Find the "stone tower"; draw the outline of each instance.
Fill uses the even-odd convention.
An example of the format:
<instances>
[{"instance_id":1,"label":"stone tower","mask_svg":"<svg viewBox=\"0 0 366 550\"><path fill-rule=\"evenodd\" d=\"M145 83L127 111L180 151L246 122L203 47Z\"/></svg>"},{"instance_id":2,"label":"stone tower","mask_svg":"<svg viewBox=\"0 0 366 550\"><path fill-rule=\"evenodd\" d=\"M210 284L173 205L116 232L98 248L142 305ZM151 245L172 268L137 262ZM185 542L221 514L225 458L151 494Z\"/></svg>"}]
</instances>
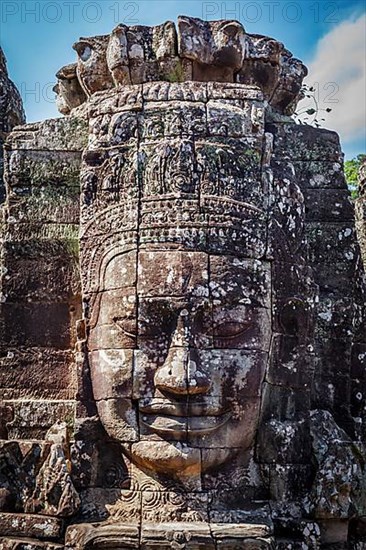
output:
<instances>
[{"instance_id":1,"label":"stone tower","mask_svg":"<svg viewBox=\"0 0 366 550\"><path fill-rule=\"evenodd\" d=\"M82 38L74 45L79 59L57 72L57 103L65 118L17 127L7 139L5 161L6 194L2 260L1 347L0 545L5 549L247 549L359 549L365 544L365 337L364 274L355 233L354 215L343 173L339 138L334 132L296 124L293 119L306 69L279 41L247 33L238 21L208 22L181 16L176 26L172 21L155 27L118 25L110 35Z\"/></svg>"}]
</instances>

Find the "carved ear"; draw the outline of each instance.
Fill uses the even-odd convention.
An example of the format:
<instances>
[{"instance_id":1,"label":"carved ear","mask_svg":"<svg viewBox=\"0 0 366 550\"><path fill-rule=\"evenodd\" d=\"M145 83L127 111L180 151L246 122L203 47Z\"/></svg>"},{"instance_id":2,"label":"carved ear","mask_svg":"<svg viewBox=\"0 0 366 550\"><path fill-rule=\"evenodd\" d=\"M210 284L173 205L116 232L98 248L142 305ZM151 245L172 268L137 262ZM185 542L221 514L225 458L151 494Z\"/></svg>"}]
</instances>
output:
<instances>
[{"instance_id":1,"label":"carved ear","mask_svg":"<svg viewBox=\"0 0 366 550\"><path fill-rule=\"evenodd\" d=\"M235 21L232 21L228 22L224 22L222 27L221 27L220 31L231 38L233 38L240 34L244 36L245 32L245 30L243 26L239 22Z\"/></svg>"},{"instance_id":2,"label":"carved ear","mask_svg":"<svg viewBox=\"0 0 366 550\"><path fill-rule=\"evenodd\" d=\"M285 333L291 336L295 336L300 337L300 339L306 338L309 327L309 313L307 305L301 298L295 297L291 297L284 302L279 313L279 322Z\"/></svg>"},{"instance_id":3,"label":"carved ear","mask_svg":"<svg viewBox=\"0 0 366 550\"><path fill-rule=\"evenodd\" d=\"M197 25L194 19L187 16L179 16L178 19L178 27L180 31L185 30L183 31L187 30L189 31L194 28L197 28Z\"/></svg>"},{"instance_id":4,"label":"carved ear","mask_svg":"<svg viewBox=\"0 0 366 550\"><path fill-rule=\"evenodd\" d=\"M81 40L73 44L73 48L77 53L80 59L85 62L86 61L91 57L92 52L93 48L92 49L91 43L84 40Z\"/></svg>"},{"instance_id":5,"label":"carved ear","mask_svg":"<svg viewBox=\"0 0 366 550\"><path fill-rule=\"evenodd\" d=\"M123 24L120 24L113 29L111 34L114 35L118 36L123 35L127 32L128 28L127 26Z\"/></svg>"},{"instance_id":6,"label":"carved ear","mask_svg":"<svg viewBox=\"0 0 366 550\"><path fill-rule=\"evenodd\" d=\"M171 40L176 45L177 41L177 33L175 25L172 21L166 21L168 22L164 23L163 30L163 35L165 40ZM176 50L176 46L175 47Z\"/></svg>"},{"instance_id":7,"label":"carved ear","mask_svg":"<svg viewBox=\"0 0 366 550\"><path fill-rule=\"evenodd\" d=\"M175 34L175 30L176 30L174 22L170 21L166 21L163 26L164 32L164 34Z\"/></svg>"}]
</instances>

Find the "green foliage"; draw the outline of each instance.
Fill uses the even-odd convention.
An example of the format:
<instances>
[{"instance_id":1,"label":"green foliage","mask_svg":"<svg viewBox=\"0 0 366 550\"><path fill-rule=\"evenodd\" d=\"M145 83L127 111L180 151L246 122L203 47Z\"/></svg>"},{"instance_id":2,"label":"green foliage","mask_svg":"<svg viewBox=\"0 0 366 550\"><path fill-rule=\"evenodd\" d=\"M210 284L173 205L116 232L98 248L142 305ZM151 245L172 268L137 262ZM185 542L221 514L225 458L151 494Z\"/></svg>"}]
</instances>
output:
<instances>
[{"instance_id":1,"label":"green foliage","mask_svg":"<svg viewBox=\"0 0 366 550\"><path fill-rule=\"evenodd\" d=\"M303 99L307 98L308 102L307 106L298 110L294 113L294 117L295 121L299 124L312 125L319 128L326 119L324 118L325 114L329 114L332 110L331 108L320 108L319 104L318 91L314 86L309 86L304 83L301 89L300 96ZM324 114L323 118L319 117Z\"/></svg>"},{"instance_id":2,"label":"green foliage","mask_svg":"<svg viewBox=\"0 0 366 550\"><path fill-rule=\"evenodd\" d=\"M344 166L344 171L348 187L350 188L352 198L356 199L358 195L358 173L361 165L366 158L366 154L358 154L357 157L347 161L345 161Z\"/></svg>"},{"instance_id":3,"label":"green foliage","mask_svg":"<svg viewBox=\"0 0 366 550\"><path fill-rule=\"evenodd\" d=\"M172 83L177 82L179 83L184 81L184 71L183 66L180 60L176 63L176 64L175 68L167 75L166 76L166 80Z\"/></svg>"}]
</instances>

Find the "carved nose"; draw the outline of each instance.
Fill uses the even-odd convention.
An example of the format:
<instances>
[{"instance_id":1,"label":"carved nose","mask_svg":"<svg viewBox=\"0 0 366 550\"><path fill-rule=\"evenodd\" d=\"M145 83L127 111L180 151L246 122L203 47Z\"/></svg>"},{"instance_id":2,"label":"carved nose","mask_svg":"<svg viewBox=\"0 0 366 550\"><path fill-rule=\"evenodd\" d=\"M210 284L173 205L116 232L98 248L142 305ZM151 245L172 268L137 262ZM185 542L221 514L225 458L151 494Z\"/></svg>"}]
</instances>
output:
<instances>
[{"instance_id":1,"label":"carved nose","mask_svg":"<svg viewBox=\"0 0 366 550\"><path fill-rule=\"evenodd\" d=\"M209 379L204 373L200 371L198 362L197 354L194 350L187 348L171 348L164 364L156 370L154 379L155 385L158 389L164 393L169 393L177 395L193 395L206 393L209 389L211 384Z\"/></svg>"}]
</instances>

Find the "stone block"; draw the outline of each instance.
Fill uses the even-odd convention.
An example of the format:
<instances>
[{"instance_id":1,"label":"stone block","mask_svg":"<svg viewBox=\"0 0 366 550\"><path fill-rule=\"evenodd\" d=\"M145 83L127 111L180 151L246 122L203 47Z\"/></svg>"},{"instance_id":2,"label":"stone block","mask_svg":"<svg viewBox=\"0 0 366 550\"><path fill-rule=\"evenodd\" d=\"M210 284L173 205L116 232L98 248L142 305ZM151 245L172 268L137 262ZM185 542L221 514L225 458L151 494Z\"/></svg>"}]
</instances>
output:
<instances>
[{"instance_id":1,"label":"stone block","mask_svg":"<svg viewBox=\"0 0 366 550\"><path fill-rule=\"evenodd\" d=\"M328 339L328 338L345 340L350 338L352 334L352 323L354 312L354 306L352 298L331 295L320 296L319 302L316 307L316 326L315 333L317 339Z\"/></svg>"},{"instance_id":2,"label":"stone block","mask_svg":"<svg viewBox=\"0 0 366 550\"><path fill-rule=\"evenodd\" d=\"M0 399L73 399L76 394L76 368L72 351L60 351L56 349L41 347L39 348L3 348L0 355Z\"/></svg>"},{"instance_id":3,"label":"stone block","mask_svg":"<svg viewBox=\"0 0 366 550\"><path fill-rule=\"evenodd\" d=\"M121 216L127 205L123 203L119 205L121 197L128 203L128 198L132 203L129 207L137 200L139 193L137 151L132 146L124 145L110 149L103 149L103 140L92 149L87 150L83 156L83 163L81 175L81 208L82 222L85 224L89 219L86 215L92 206L94 215L96 214L95 209L96 203L98 206L98 214L101 215L104 209L111 210L114 205L119 206L119 215ZM122 169L124 172L123 182L120 177ZM108 227L104 221L104 231ZM95 227L102 233L101 228Z\"/></svg>"},{"instance_id":4,"label":"stone block","mask_svg":"<svg viewBox=\"0 0 366 550\"><path fill-rule=\"evenodd\" d=\"M118 443L111 441L108 437L97 416L80 419L78 417L75 422L75 427L74 440L70 446L70 458L72 469L72 479L75 486L78 490L82 490L90 488L122 489L131 487L131 479L130 464L127 458L121 454L121 449Z\"/></svg>"},{"instance_id":5,"label":"stone block","mask_svg":"<svg viewBox=\"0 0 366 550\"><path fill-rule=\"evenodd\" d=\"M366 326L366 307L362 305L355 304L354 310L353 341L356 343L361 343L365 342Z\"/></svg>"},{"instance_id":6,"label":"stone block","mask_svg":"<svg viewBox=\"0 0 366 550\"><path fill-rule=\"evenodd\" d=\"M316 371L321 372L324 378L334 377L335 384L338 376L350 377L351 361L351 343L350 339L341 339L321 338L315 342L315 357Z\"/></svg>"},{"instance_id":7,"label":"stone block","mask_svg":"<svg viewBox=\"0 0 366 550\"><path fill-rule=\"evenodd\" d=\"M215 255L211 254L209 257L209 278L210 294L214 304L218 304L222 300L231 301L238 304L247 304L248 306L270 308L271 300L271 270L268 262L258 260L240 259L234 256L229 256Z\"/></svg>"},{"instance_id":8,"label":"stone block","mask_svg":"<svg viewBox=\"0 0 366 550\"><path fill-rule=\"evenodd\" d=\"M151 247L161 250L174 248L187 250L200 251L207 251L207 239L208 215L200 210L199 204L196 198L191 199L173 198L174 197L152 200L142 200L141 207L140 243L142 248Z\"/></svg>"},{"instance_id":9,"label":"stone block","mask_svg":"<svg viewBox=\"0 0 366 550\"><path fill-rule=\"evenodd\" d=\"M138 279L137 292L143 301L145 297L178 297L187 293L192 294L192 292L203 297L208 297L209 293L208 285L209 275L209 255L203 252L161 251L152 250L148 251L141 250L138 255Z\"/></svg>"},{"instance_id":10,"label":"stone block","mask_svg":"<svg viewBox=\"0 0 366 550\"><path fill-rule=\"evenodd\" d=\"M199 179L199 187L202 195L215 195L219 197L225 197L247 203L262 210L266 208L266 196L261 182L260 159L262 152L262 139L253 136L233 138L227 137L212 137L197 141L195 145L197 168Z\"/></svg>"},{"instance_id":11,"label":"stone block","mask_svg":"<svg viewBox=\"0 0 366 550\"><path fill-rule=\"evenodd\" d=\"M338 192L343 191L344 193L348 193L347 183L346 182L342 162L338 161L338 162L325 159L321 160L299 160L293 159L292 163L295 169L296 177L299 185L304 193L317 190L335 190ZM349 208L348 203L345 208Z\"/></svg>"},{"instance_id":12,"label":"stone block","mask_svg":"<svg viewBox=\"0 0 366 550\"><path fill-rule=\"evenodd\" d=\"M226 208L228 212L234 205L230 203L230 199L223 199L213 200L208 197L205 201L203 208L209 215L209 227L208 240L210 252L214 254L224 254L235 255L241 258L251 258L263 260L266 252L266 240L268 235L265 214L252 209L240 208L241 212L236 216L229 222L228 217L224 212ZM213 213L216 209L216 215Z\"/></svg>"},{"instance_id":13,"label":"stone block","mask_svg":"<svg viewBox=\"0 0 366 550\"><path fill-rule=\"evenodd\" d=\"M114 147L115 146L125 146L129 145L136 146L140 131L139 128L139 121L138 114L134 111L124 111L121 113L117 113L112 116L108 126L108 134L103 142L103 137L100 141L100 146Z\"/></svg>"},{"instance_id":14,"label":"stone block","mask_svg":"<svg viewBox=\"0 0 366 550\"><path fill-rule=\"evenodd\" d=\"M13 409L13 420L7 424L8 435L9 439L43 439L50 427L58 421L64 421L71 429L74 423L75 409L75 402L72 400L22 400L7 400L3 402Z\"/></svg>"},{"instance_id":15,"label":"stone block","mask_svg":"<svg viewBox=\"0 0 366 550\"><path fill-rule=\"evenodd\" d=\"M355 344L352 346L351 365L351 413L353 417L363 418L366 402L365 384L366 380L366 344Z\"/></svg>"},{"instance_id":16,"label":"stone block","mask_svg":"<svg viewBox=\"0 0 366 550\"><path fill-rule=\"evenodd\" d=\"M104 520L110 516L116 514L123 523L139 523L141 515L141 494L136 491L125 490L116 488L90 488L81 492L81 517L83 517L84 521L93 522Z\"/></svg>"},{"instance_id":17,"label":"stone block","mask_svg":"<svg viewBox=\"0 0 366 550\"><path fill-rule=\"evenodd\" d=\"M70 116L70 117L51 119L36 123L32 123L20 126L13 130L7 141L7 149L39 150L52 151L70 151L79 152L86 146L88 137L87 122L84 118Z\"/></svg>"},{"instance_id":18,"label":"stone block","mask_svg":"<svg viewBox=\"0 0 366 550\"><path fill-rule=\"evenodd\" d=\"M1 309L2 313L3 345L7 345L13 347L23 346L36 347L43 347L47 342L47 346L62 349L69 349L71 344L70 315L69 304L65 303L50 303L48 304L27 302L23 303L17 303L3 302Z\"/></svg>"},{"instance_id":19,"label":"stone block","mask_svg":"<svg viewBox=\"0 0 366 550\"><path fill-rule=\"evenodd\" d=\"M255 115L252 110L253 106L250 102L244 103L238 105L233 102L236 100L214 100L210 99L207 104L207 121L208 135L226 138L241 138L244 136L253 134L253 117L256 116L255 132L263 131L264 122L257 109ZM262 109L262 114L265 112Z\"/></svg>"},{"instance_id":20,"label":"stone block","mask_svg":"<svg viewBox=\"0 0 366 550\"><path fill-rule=\"evenodd\" d=\"M305 389L311 387L314 370L314 357L309 348L309 345L299 344L298 337L278 334L273 337L268 369L266 375L266 379L270 384L288 386L292 388Z\"/></svg>"},{"instance_id":21,"label":"stone block","mask_svg":"<svg viewBox=\"0 0 366 550\"><path fill-rule=\"evenodd\" d=\"M203 522L176 522L162 524L146 523L143 524L141 535L141 549L146 550L152 550L156 548L163 550L167 550L175 546L184 544L187 549L195 549L199 550L203 549L212 550L216 549L212 538L209 525Z\"/></svg>"},{"instance_id":22,"label":"stone block","mask_svg":"<svg viewBox=\"0 0 366 550\"><path fill-rule=\"evenodd\" d=\"M273 328L276 332L285 333L291 336L301 336L304 341L312 332L314 320L314 303L316 299L318 290L314 282L311 269L305 265L299 265L288 262L276 262L271 265L272 274L273 304L272 308L273 322Z\"/></svg>"},{"instance_id":23,"label":"stone block","mask_svg":"<svg viewBox=\"0 0 366 550\"><path fill-rule=\"evenodd\" d=\"M340 264L350 265L354 268L354 263L357 256L357 249L355 241L355 232L353 223L350 221L339 223L320 223L314 222L307 224L307 234L310 250L310 259L313 263L326 264L334 262ZM333 243L338 243L336 248Z\"/></svg>"},{"instance_id":24,"label":"stone block","mask_svg":"<svg viewBox=\"0 0 366 550\"><path fill-rule=\"evenodd\" d=\"M8 221L15 223L33 223L36 221L44 223L79 224L79 198L80 190L79 185L74 187L58 186L49 185L30 189L27 198L20 198L10 191L8 195L9 200ZM19 190L16 190L17 195Z\"/></svg>"},{"instance_id":25,"label":"stone block","mask_svg":"<svg viewBox=\"0 0 366 550\"><path fill-rule=\"evenodd\" d=\"M260 427L257 445L260 451L260 461L270 464L308 464L311 458L311 443L309 422L305 420L293 421L279 421L274 419L266 422Z\"/></svg>"},{"instance_id":26,"label":"stone block","mask_svg":"<svg viewBox=\"0 0 366 550\"><path fill-rule=\"evenodd\" d=\"M28 223L14 223L10 218L7 228L7 240L20 243L28 240L37 241L47 241L47 242L63 240L67 243L71 241L71 248L75 246L75 240L78 234L78 225L67 223L40 223L36 222Z\"/></svg>"},{"instance_id":27,"label":"stone block","mask_svg":"<svg viewBox=\"0 0 366 550\"><path fill-rule=\"evenodd\" d=\"M305 193L305 213L307 221L318 222L343 222L349 220L353 223L354 217L354 211L349 192L345 190L329 189L308 189Z\"/></svg>"},{"instance_id":28,"label":"stone block","mask_svg":"<svg viewBox=\"0 0 366 550\"><path fill-rule=\"evenodd\" d=\"M188 80L183 82L151 82L142 86L142 96L145 101L157 101L161 102L181 100L192 102L207 103L207 87L210 85ZM135 97L139 97L137 93Z\"/></svg>"},{"instance_id":29,"label":"stone block","mask_svg":"<svg viewBox=\"0 0 366 550\"><path fill-rule=\"evenodd\" d=\"M1 550L64 550L64 544L53 543L49 541L45 542L36 539L12 537L0 537L0 546Z\"/></svg>"},{"instance_id":30,"label":"stone block","mask_svg":"<svg viewBox=\"0 0 366 550\"><path fill-rule=\"evenodd\" d=\"M323 545L327 545L332 546L336 548L342 545L347 544L348 538L348 530L349 524L348 520L341 520L343 519L335 520L330 519L328 520L324 520L319 522L321 536L321 540Z\"/></svg>"},{"instance_id":31,"label":"stone block","mask_svg":"<svg viewBox=\"0 0 366 550\"><path fill-rule=\"evenodd\" d=\"M349 283L353 276L359 253L358 247L356 245L354 229L353 224L349 222L337 223L323 223L312 222L307 224L306 231L309 247L309 255L314 274L315 281L320 287L321 291L332 292L346 295L351 292L352 288ZM336 248L333 243L337 243Z\"/></svg>"},{"instance_id":32,"label":"stone block","mask_svg":"<svg viewBox=\"0 0 366 550\"><path fill-rule=\"evenodd\" d=\"M180 57L193 60L193 80L210 81L233 82L234 78L233 72L241 67L245 55L244 38L244 30L241 24L236 21L202 21L198 19L184 16L178 17L178 36L179 40L178 51ZM191 39L193 34L194 40Z\"/></svg>"},{"instance_id":33,"label":"stone block","mask_svg":"<svg viewBox=\"0 0 366 550\"><path fill-rule=\"evenodd\" d=\"M124 544L128 548L139 550L140 528L138 524L131 521L131 523L124 522L123 525L117 523L116 525L99 523L99 525L87 524L76 524L69 526L66 532L65 541L66 546L78 550L83 550L86 543L93 550L97 550L101 544L116 545Z\"/></svg>"},{"instance_id":34,"label":"stone block","mask_svg":"<svg viewBox=\"0 0 366 550\"><path fill-rule=\"evenodd\" d=\"M238 83L234 83L226 82L224 83L212 81L207 83L207 100L211 100L227 99L245 101L256 101L260 102L263 101L263 95L257 86L246 86L244 87Z\"/></svg>"},{"instance_id":35,"label":"stone block","mask_svg":"<svg viewBox=\"0 0 366 550\"><path fill-rule=\"evenodd\" d=\"M57 302L68 302L75 307L80 315L80 300L76 297L80 292L80 275L76 265L78 241L74 240L64 241L60 240L51 242L37 241L9 242L4 245L3 266L2 293L10 303L39 302L48 303Z\"/></svg>"},{"instance_id":36,"label":"stone block","mask_svg":"<svg viewBox=\"0 0 366 550\"><path fill-rule=\"evenodd\" d=\"M297 125L294 123L280 123L276 124L269 124L268 129L274 136L274 155L275 159L286 159L292 161L330 161L336 163L341 163L343 159L340 148L339 138L336 132L325 129L315 128L309 125Z\"/></svg>"},{"instance_id":37,"label":"stone block","mask_svg":"<svg viewBox=\"0 0 366 550\"><path fill-rule=\"evenodd\" d=\"M109 399L102 399L96 402L99 416L103 419L103 425L110 437L124 443L131 443L139 440L139 434L138 415L135 404L129 398L116 397Z\"/></svg>"},{"instance_id":38,"label":"stone block","mask_svg":"<svg viewBox=\"0 0 366 550\"><path fill-rule=\"evenodd\" d=\"M0 512L0 535L8 535L18 537L33 537L41 539L58 539L61 533L63 523L59 518L45 517L40 518L39 516L30 514L12 514Z\"/></svg>"},{"instance_id":39,"label":"stone block","mask_svg":"<svg viewBox=\"0 0 366 550\"><path fill-rule=\"evenodd\" d=\"M43 188L49 191L49 198L52 198L51 190L57 191L62 198L62 191L66 192L73 189L78 188L81 158L81 151L76 151L40 149L35 147L35 151L21 148L7 151L6 159L7 165L7 183L9 187L10 197L15 197L25 195L38 191ZM53 202L57 201L54 194Z\"/></svg>"},{"instance_id":40,"label":"stone block","mask_svg":"<svg viewBox=\"0 0 366 550\"><path fill-rule=\"evenodd\" d=\"M263 421L269 421L273 419L280 421L299 421L305 419L309 409L310 403L310 389L293 389L289 387L274 385L265 382L263 386L262 409L262 417Z\"/></svg>"},{"instance_id":41,"label":"stone block","mask_svg":"<svg viewBox=\"0 0 366 550\"><path fill-rule=\"evenodd\" d=\"M98 91L104 89L112 88L114 84L107 65L106 55L109 39L109 35L102 35L104 36L82 38L72 46L78 55L77 70L77 75L80 83L87 96L89 96Z\"/></svg>"},{"instance_id":42,"label":"stone block","mask_svg":"<svg viewBox=\"0 0 366 550\"><path fill-rule=\"evenodd\" d=\"M197 193L199 181L196 164L194 144L191 139L166 139L153 142L146 142L141 146L140 162L142 193L144 198L159 198L163 195L171 195L173 199L175 193L188 194ZM164 164L164 170L159 169Z\"/></svg>"},{"instance_id":43,"label":"stone block","mask_svg":"<svg viewBox=\"0 0 366 550\"><path fill-rule=\"evenodd\" d=\"M314 407L325 407L333 412L342 426L345 426L351 422L350 413L350 381L348 376L342 376L338 375L337 377L322 375L320 375L315 377L314 382L313 401Z\"/></svg>"},{"instance_id":44,"label":"stone block","mask_svg":"<svg viewBox=\"0 0 366 550\"><path fill-rule=\"evenodd\" d=\"M90 339L89 348L91 351L99 349L127 349L133 347L137 337L137 299L135 287L128 287L119 289L106 290L101 294L95 295L91 295L87 301L88 307L88 325L90 328Z\"/></svg>"},{"instance_id":45,"label":"stone block","mask_svg":"<svg viewBox=\"0 0 366 550\"><path fill-rule=\"evenodd\" d=\"M313 468L308 464L288 464L280 465L274 464L269 466L269 477L270 483L269 488L272 500L275 501L280 501L284 503L288 502L290 508L295 494L305 496L310 490L313 479Z\"/></svg>"},{"instance_id":46,"label":"stone block","mask_svg":"<svg viewBox=\"0 0 366 550\"><path fill-rule=\"evenodd\" d=\"M99 349L89 353L89 360L92 384L94 389L93 393L94 397L97 401L117 397L115 396L132 398L133 378L133 349Z\"/></svg>"},{"instance_id":47,"label":"stone block","mask_svg":"<svg viewBox=\"0 0 366 550\"><path fill-rule=\"evenodd\" d=\"M141 138L144 141L166 138L175 138L179 137L184 138L202 137L207 135L206 104L195 101L168 101L166 102L151 102L147 103L145 108L139 119L140 126Z\"/></svg>"},{"instance_id":48,"label":"stone block","mask_svg":"<svg viewBox=\"0 0 366 550\"><path fill-rule=\"evenodd\" d=\"M142 491L142 518L143 524L161 525L168 521L177 522L208 522L208 510L209 494L197 492L193 493L166 490L162 492L158 491L149 490L147 491Z\"/></svg>"}]
</instances>

